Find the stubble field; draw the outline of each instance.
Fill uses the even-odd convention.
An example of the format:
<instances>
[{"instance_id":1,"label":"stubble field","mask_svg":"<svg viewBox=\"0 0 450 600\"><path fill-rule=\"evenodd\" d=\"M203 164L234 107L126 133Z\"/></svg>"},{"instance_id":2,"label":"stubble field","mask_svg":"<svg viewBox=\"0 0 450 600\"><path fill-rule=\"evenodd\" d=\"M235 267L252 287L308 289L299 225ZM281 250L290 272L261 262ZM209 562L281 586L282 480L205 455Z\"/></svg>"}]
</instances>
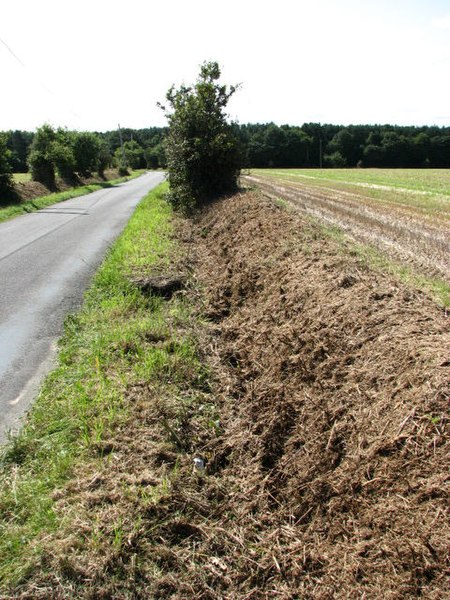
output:
<instances>
[{"instance_id":1,"label":"stubble field","mask_svg":"<svg viewBox=\"0 0 450 600\"><path fill-rule=\"evenodd\" d=\"M285 169L269 170L254 170L244 178L247 183L256 185L271 197L281 198L297 209L329 225L337 226L356 242L370 245L387 257L410 267L417 273L442 280L448 284L450 279L450 170L360 169L307 170Z\"/></svg>"}]
</instances>

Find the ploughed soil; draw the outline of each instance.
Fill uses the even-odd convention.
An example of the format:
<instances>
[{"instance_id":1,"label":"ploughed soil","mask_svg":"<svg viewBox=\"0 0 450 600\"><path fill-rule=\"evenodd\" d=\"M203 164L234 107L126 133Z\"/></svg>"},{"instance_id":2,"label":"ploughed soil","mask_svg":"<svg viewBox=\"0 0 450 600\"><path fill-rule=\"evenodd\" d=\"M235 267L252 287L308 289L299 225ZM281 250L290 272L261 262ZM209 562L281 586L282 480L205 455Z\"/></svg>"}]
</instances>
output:
<instances>
[{"instance_id":1,"label":"ploughed soil","mask_svg":"<svg viewBox=\"0 0 450 600\"><path fill-rule=\"evenodd\" d=\"M301 211L319 218L329 224L337 225L357 241L377 246L381 251L393 258L409 264L427 275L433 274L450 282L450 222L448 218L448 211L426 211L407 202L397 203L370 198L362 192L349 191L331 187L309 185L303 181L291 182L269 176L246 176L243 181L255 184L271 197L281 197Z\"/></svg>"},{"instance_id":2,"label":"ploughed soil","mask_svg":"<svg viewBox=\"0 0 450 600\"><path fill-rule=\"evenodd\" d=\"M448 315L424 295L362 265L349 249L344 253L318 227L255 193L243 193L216 203L191 222L180 222L178 235L187 252L183 268L189 267L191 283L183 293L195 301L206 325L195 329L202 358L210 366L210 385L186 378L176 398L167 387L144 381L127 392L134 419L117 430L103 448L109 459L79 472L75 480L56 498L60 511L77 516L65 538L50 541L42 572L17 592L17 597L258 599L411 598L441 599L450 594L448 552L450 545L450 527L446 511L449 488L448 453L450 336ZM205 470L193 469L194 457L204 460ZM101 540L109 535L113 541L106 547Z\"/></svg>"}]
</instances>

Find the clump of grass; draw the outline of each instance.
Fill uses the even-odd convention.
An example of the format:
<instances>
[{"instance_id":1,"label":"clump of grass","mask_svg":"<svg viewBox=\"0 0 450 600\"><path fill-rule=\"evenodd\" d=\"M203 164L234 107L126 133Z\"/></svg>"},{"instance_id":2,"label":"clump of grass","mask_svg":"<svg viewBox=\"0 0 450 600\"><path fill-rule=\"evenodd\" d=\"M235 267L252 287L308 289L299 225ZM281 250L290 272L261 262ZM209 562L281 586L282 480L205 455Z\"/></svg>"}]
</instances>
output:
<instances>
[{"instance_id":1,"label":"clump of grass","mask_svg":"<svg viewBox=\"0 0 450 600\"><path fill-rule=\"evenodd\" d=\"M126 392L135 384L164 377L174 381L188 371L202 377L193 340L188 337L174 339L170 324L174 319L189 320L189 310L182 298L174 298L168 303L158 298L144 296L132 282L137 272L162 269L168 256L175 252L175 244L172 238L171 208L164 200L164 186L160 186L143 200L99 271L86 297L81 313L67 317L64 336L60 344L59 363L55 371L48 376L23 428L3 449L0 467L0 589L9 589L26 579L32 569L39 563L42 541L64 525L64 517L55 508L55 498L77 468L101 453L105 443L128 418L129 408L125 400ZM114 536L116 545L121 543L121 524L117 522Z\"/></svg>"}]
</instances>

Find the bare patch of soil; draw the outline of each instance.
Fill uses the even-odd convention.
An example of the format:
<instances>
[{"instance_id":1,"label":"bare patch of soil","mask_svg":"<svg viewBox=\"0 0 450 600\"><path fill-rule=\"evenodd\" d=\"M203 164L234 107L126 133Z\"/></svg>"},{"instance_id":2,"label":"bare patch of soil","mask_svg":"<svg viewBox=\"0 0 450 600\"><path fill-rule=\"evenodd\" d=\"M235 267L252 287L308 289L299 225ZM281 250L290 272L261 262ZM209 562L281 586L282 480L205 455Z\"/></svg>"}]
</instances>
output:
<instances>
[{"instance_id":1,"label":"bare patch of soil","mask_svg":"<svg viewBox=\"0 0 450 600\"><path fill-rule=\"evenodd\" d=\"M190 293L210 322L205 331L196 331L215 382L208 384L192 372L180 373L178 383L169 372L164 385L144 381L127 391L133 418L99 445L95 462L79 470L72 483L55 498L59 510L72 524L61 539L52 538L40 572L16 593L20 598L138 598L257 599L414 598L441 599L450 593L448 582L450 531L447 509L450 476L448 472L449 342L448 317L424 296L364 267L353 257L344 257L316 227L256 194L247 193L216 203L193 223L185 223L180 238L188 240L193 284ZM165 344L170 341L149 334L148 343ZM194 457L204 460L205 471L194 468Z\"/></svg>"},{"instance_id":2,"label":"bare patch of soil","mask_svg":"<svg viewBox=\"0 0 450 600\"><path fill-rule=\"evenodd\" d=\"M284 198L298 209L331 224L336 224L355 240L374 245L390 256L410 263L427 274L431 272L450 281L450 226L448 219L432 217L422 211L411 206L379 202L355 193L331 188L308 186L306 183L279 181L266 177L244 177L247 182L255 184L270 196Z\"/></svg>"},{"instance_id":3,"label":"bare patch of soil","mask_svg":"<svg viewBox=\"0 0 450 600\"><path fill-rule=\"evenodd\" d=\"M41 183L33 181L21 182L15 182L15 189L19 198L22 202L31 200L40 197L56 192L66 191L74 186L61 179L57 179L56 185L56 189L50 189ZM105 177L101 178L97 176L93 176L79 179L79 185L88 185L98 183L103 183L109 180L114 179L119 177L117 169L113 169L105 171Z\"/></svg>"}]
</instances>

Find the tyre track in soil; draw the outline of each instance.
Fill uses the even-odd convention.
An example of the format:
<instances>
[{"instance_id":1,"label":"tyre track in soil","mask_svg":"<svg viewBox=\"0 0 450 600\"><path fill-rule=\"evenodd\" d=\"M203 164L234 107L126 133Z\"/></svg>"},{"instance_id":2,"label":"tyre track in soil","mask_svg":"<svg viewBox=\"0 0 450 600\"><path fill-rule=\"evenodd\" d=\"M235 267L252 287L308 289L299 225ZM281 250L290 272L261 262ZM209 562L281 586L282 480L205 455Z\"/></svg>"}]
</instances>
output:
<instances>
[{"instance_id":1,"label":"tyre track in soil","mask_svg":"<svg viewBox=\"0 0 450 600\"><path fill-rule=\"evenodd\" d=\"M450 283L450 224L443 219L439 220L410 206L389 204L369 199L363 195L331 188L319 188L299 183L280 182L267 177L243 176L243 182L251 185L255 185L271 198L281 198L303 212L321 220L327 224L336 225L357 242L373 245L390 257L408 263L425 274L441 277Z\"/></svg>"}]
</instances>

